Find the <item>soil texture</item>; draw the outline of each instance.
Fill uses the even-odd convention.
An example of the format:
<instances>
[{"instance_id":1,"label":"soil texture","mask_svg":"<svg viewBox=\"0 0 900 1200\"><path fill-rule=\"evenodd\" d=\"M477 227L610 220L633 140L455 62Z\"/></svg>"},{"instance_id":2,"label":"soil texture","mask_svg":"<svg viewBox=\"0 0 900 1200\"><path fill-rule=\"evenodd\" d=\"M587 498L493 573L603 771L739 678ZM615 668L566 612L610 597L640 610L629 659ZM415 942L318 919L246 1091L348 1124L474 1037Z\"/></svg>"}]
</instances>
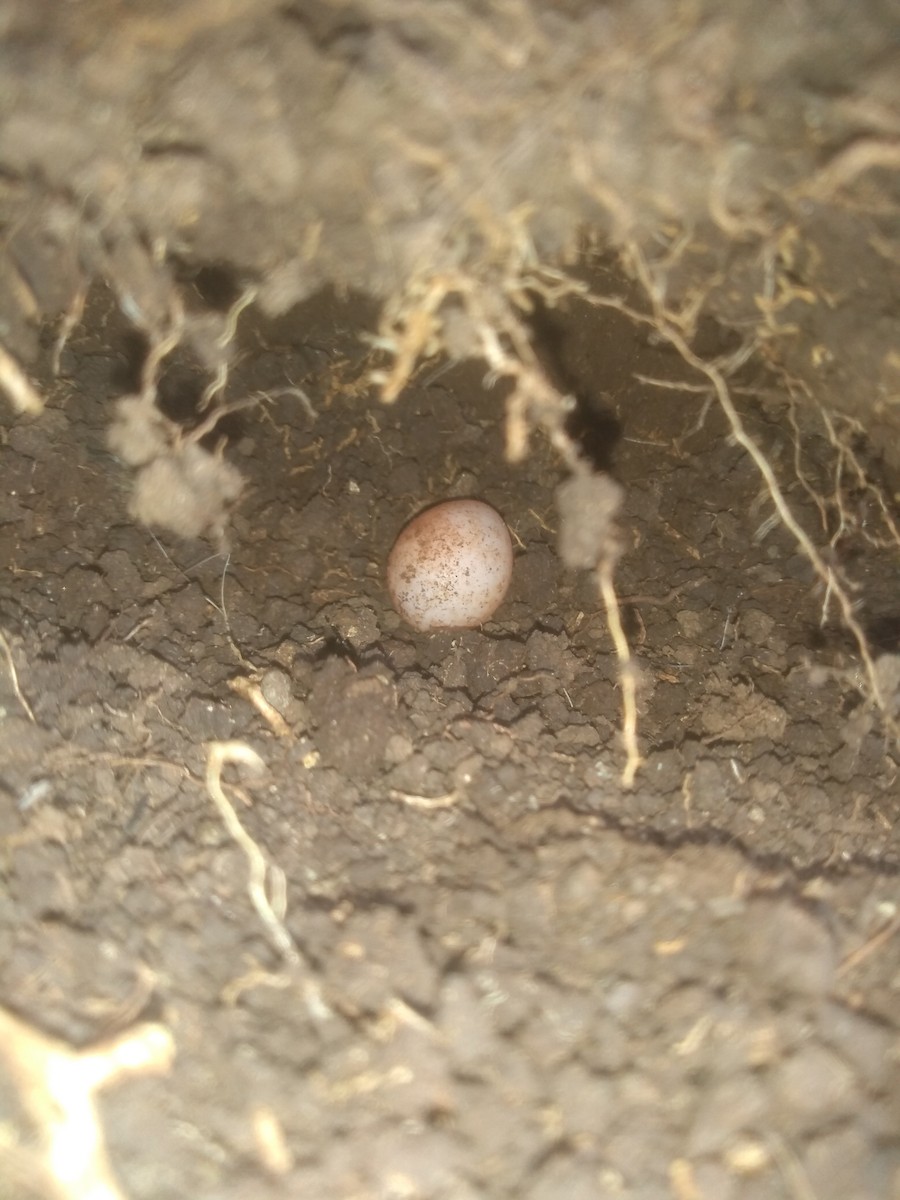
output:
<instances>
[{"instance_id":1,"label":"soil texture","mask_svg":"<svg viewBox=\"0 0 900 1200\"><path fill-rule=\"evenodd\" d=\"M634 379L684 381L681 361L623 318L577 305L540 317L536 343L578 399L572 437L624 485L618 591L637 666L642 767L633 790L623 790L619 670L592 574L564 568L557 552L555 493L566 472L539 438L521 465L503 460L502 393L473 365L427 364L396 406L374 405L365 385L371 305L323 294L280 322L248 322L229 391L254 403L229 417L227 456L246 483L221 547L141 528L126 513L134 474L108 451L108 414L135 367L135 347L110 298L98 292L66 350L44 414L8 427L1 450L0 602L6 647L0 729L3 880L0 938L3 1003L33 1028L76 1048L103 1045L147 1021L168 1031L176 1054L167 1072L111 1082L96 1098L116 1185L132 1200L281 1196L693 1200L888 1200L900 1183L897 756L863 693L858 656L808 563L773 514L757 471L704 397ZM426 502L459 495L486 498L506 516L517 548L513 589L492 622L475 630L414 633L389 608L382 567L396 533ZM833 479L835 446L813 427L791 434L781 401L755 367L739 386L741 410L810 530L822 516L801 482ZM867 542L858 510L858 535L846 543L885 692L897 700L897 557ZM3 1195L42 1198L35 1112L16 1113L11 1087L3 1095ZM169 411L191 409L190 372L174 360L159 388Z\"/></svg>"}]
</instances>

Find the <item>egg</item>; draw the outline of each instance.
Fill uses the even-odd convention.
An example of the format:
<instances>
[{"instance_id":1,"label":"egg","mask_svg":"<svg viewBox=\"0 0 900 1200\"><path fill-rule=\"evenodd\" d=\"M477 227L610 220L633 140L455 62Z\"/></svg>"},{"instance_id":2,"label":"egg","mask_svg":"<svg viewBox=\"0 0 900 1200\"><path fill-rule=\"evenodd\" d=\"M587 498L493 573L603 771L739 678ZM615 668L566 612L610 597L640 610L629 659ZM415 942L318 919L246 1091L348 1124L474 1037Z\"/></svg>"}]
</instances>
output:
<instances>
[{"instance_id":1,"label":"egg","mask_svg":"<svg viewBox=\"0 0 900 1200\"><path fill-rule=\"evenodd\" d=\"M388 557L386 577L391 601L398 614L414 628L421 631L474 627L489 620L506 595L512 577L513 551L509 531L503 517L491 506L474 498L444 501L419 513L401 531Z\"/></svg>"}]
</instances>

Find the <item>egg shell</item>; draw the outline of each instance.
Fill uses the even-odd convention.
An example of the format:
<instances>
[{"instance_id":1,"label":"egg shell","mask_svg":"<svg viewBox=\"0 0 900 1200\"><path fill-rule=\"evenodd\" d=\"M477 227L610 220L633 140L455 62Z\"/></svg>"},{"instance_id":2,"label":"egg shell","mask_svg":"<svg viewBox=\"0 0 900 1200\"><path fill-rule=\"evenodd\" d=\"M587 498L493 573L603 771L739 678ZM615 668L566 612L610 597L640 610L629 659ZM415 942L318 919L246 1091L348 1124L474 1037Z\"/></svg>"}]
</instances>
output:
<instances>
[{"instance_id":1,"label":"egg shell","mask_svg":"<svg viewBox=\"0 0 900 1200\"><path fill-rule=\"evenodd\" d=\"M473 499L457 499L443 502L423 511L404 527L390 553L387 565L387 583L393 607L413 628L423 631L445 628L466 628L480 625L489 619L506 595L512 575L513 551L509 531L501 515L487 503Z\"/></svg>"}]
</instances>

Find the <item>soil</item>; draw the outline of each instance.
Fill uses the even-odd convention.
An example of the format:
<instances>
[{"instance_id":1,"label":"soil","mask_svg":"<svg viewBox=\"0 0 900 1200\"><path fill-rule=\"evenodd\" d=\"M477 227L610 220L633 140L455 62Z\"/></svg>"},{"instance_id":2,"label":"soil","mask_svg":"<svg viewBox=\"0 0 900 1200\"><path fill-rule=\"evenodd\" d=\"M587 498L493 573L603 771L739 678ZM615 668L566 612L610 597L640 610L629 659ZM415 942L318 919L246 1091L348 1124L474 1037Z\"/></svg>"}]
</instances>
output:
<instances>
[{"instance_id":1,"label":"soil","mask_svg":"<svg viewBox=\"0 0 900 1200\"><path fill-rule=\"evenodd\" d=\"M331 1200L900 1200L900 533L898 23L893 0L553 2L293 0L0 1L0 1200ZM415 633L391 610L382 571L398 530L427 504L479 496L504 514L517 550L512 590L491 621L471 630ZM623 636L606 610L612 565ZM628 755L634 693L640 766Z\"/></svg>"},{"instance_id":2,"label":"soil","mask_svg":"<svg viewBox=\"0 0 900 1200\"><path fill-rule=\"evenodd\" d=\"M168 1074L124 1080L100 1094L100 1117L121 1193L135 1200L183 1197L596 1197L863 1200L895 1196L900 1185L897 754L863 695L856 652L805 559L772 515L753 464L730 440L722 413L696 395L635 381L685 378L678 358L624 318L577 304L536 317L537 346L579 399L572 435L625 486L618 588L639 671L639 735L645 761L632 791L621 787L619 670L592 574L564 569L556 550L555 492L566 471L541 439L518 466L503 460L502 393L472 364L428 363L396 406L377 405L365 387L372 305L324 293L280 322L248 322L229 389L254 405L231 416L226 454L247 480L222 548L141 528L126 513L133 472L107 451L108 413L136 366L134 341L109 295L99 291L66 350L44 414L9 427L2 450L2 624L15 672L2 671L2 987L4 1003L39 1029L78 1048L153 1019L171 1032L177 1055ZM389 608L382 567L397 531L427 501L477 494L506 514L517 549L513 589L493 620L481 629L415 634ZM208 747L226 741L253 749L266 771L226 766L225 795L285 893L281 943L249 894L250 867L206 789ZM898 561L857 536L847 547L883 679L896 678ZM814 530L820 513L800 485L780 403L756 366L739 387L743 417L779 470L804 523ZM39 1196L27 1128L6 1104L4 1196ZM833 445L810 431L802 438L802 478L829 478ZM189 367L175 360L160 385L170 411L190 409Z\"/></svg>"}]
</instances>

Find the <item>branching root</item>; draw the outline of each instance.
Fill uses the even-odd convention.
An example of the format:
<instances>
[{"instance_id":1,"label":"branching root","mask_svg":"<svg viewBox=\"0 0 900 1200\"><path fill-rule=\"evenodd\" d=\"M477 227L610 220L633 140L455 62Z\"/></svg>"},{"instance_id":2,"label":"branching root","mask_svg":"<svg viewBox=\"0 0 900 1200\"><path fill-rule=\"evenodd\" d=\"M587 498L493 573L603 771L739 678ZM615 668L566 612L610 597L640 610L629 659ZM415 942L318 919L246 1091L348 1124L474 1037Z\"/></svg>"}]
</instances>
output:
<instances>
[{"instance_id":1,"label":"branching root","mask_svg":"<svg viewBox=\"0 0 900 1200\"><path fill-rule=\"evenodd\" d=\"M691 347L683 314L670 312L666 306L664 288L638 246L630 246L627 258L649 301L650 312L641 312L619 298L588 294L584 298L595 306L613 308L640 323L650 326L675 349L684 362L705 378L728 422L733 439L748 455L760 474L778 519L793 537L825 589L826 603L832 598L836 601L844 625L854 639L862 664L868 698L879 710L886 727L893 737L900 737L900 730L893 715L890 697L885 695L879 671L863 628L856 615L851 585L830 555L821 551L801 524L788 502L772 465L761 448L748 431L735 404L727 377L753 353L755 343L750 339L725 362L709 361L699 356ZM858 459L846 438L838 437L833 420L822 412L828 434L838 454L834 507L839 515L837 538L848 528L848 518L841 497L841 473L847 465L853 471L857 485L871 492L872 488ZM896 525L880 492L874 488L883 522L888 530L890 543L900 546ZM797 476L814 499L824 522L828 521L827 506L800 470Z\"/></svg>"},{"instance_id":2,"label":"branching root","mask_svg":"<svg viewBox=\"0 0 900 1200\"><path fill-rule=\"evenodd\" d=\"M160 1024L146 1023L80 1051L36 1029L9 1011L0 1008L0 1051L14 1080L23 1108L39 1132L43 1144L32 1175L47 1180L57 1200L124 1200L108 1159L96 1097L97 1091L127 1076L168 1071L176 1051L170 1032ZM24 1151L18 1153L18 1169L26 1171L30 1155Z\"/></svg>"},{"instance_id":3,"label":"branching root","mask_svg":"<svg viewBox=\"0 0 900 1200\"><path fill-rule=\"evenodd\" d=\"M265 771L265 764L260 756L242 741L211 742L208 752L206 779L207 790L229 834L246 856L249 867L248 894L252 905L264 927L267 937L286 965L293 968L303 968L305 972L304 989L308 1010L317 1020L328 1016L330 1012L298 948L284 924L286 909L286 879L282 869L268 861L260 847L245 830L223 788L221 777L224 766L228 763L240 764L257 775Z\"/></svg>"}]
</instances>

